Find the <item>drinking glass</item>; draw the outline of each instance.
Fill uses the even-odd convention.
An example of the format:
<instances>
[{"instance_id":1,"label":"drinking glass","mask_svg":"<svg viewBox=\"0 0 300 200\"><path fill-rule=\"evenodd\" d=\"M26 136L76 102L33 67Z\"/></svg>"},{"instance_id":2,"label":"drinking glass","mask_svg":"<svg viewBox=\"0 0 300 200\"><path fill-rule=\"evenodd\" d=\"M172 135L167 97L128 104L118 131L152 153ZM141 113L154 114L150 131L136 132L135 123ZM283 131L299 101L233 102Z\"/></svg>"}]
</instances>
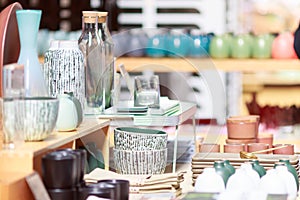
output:
<instances>
[{"instance_id":1,"label":"drinking glass","mask_svg":"<svg viewBox=\"0 0 300 200\"><path fill-rule=\"evenodd\" d=\"M152 108L159 108L160 91L159 84L159 78L156 74L151 76L137 76L135 77L134 98L134 106L146 106Z\"/></svg>"},{"instance_id":2,"label":"drinking glass","mask_svg":"<svg viewBox=\"0 0 300 200\"><path fill-rule=\"evenodd\" d=\"M24 114L23 110L25 109L21 102L24 97L25 93L24 76L24 65L14 63L14 64L5 65L3 68L3 149L13 149L20 145L24 142L24 138L22 132L22 126L24 119L23 114Z\"/></svg>"}]
</instances>

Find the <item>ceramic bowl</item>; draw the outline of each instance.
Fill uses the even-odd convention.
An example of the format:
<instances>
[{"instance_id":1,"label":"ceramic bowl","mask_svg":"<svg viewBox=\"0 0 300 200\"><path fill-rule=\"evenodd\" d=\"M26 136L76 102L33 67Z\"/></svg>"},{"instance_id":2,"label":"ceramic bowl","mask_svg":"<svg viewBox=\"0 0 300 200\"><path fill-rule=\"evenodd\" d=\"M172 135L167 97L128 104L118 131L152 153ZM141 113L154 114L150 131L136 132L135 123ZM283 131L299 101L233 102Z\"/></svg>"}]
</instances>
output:
<instances>
[{"instance_id":1,"label":"ceramic bowl","mask_svg":"<svg viewBox=\"0 0 300 200\"><path fill-rule=\"evenodd\" d=\"M227 128L228 138L231 139L253 139L257 137L257 119L252 117L247 118L243 117L229 117L231 118L227 118Z\"/></svg>"},{"instance_id":2,"label":"ceramic bowl","mask_svg":"<svg viewBox=\"0 0 300 200\"><path fill-rule=\"evenodd\" d=\"M245 151L246 147L245 149L245 144L224 144L224 153L239 153L241 151Z\"/></svg>"},{"instance_id":3,"label":"ceramic bowl","mask_svg":"<svg viewBox=\"0 0 300 200\"><path fill-rule=\"evenodd\" d=\"M160 150L147 150L143 151L125 150L114 149L114 160L115 166L117 173L124 174L133 174L137 175L150 174L160 174L164 173L166 167L167 161L167 148Z\"/></svg>"},{"instance_id":4,"label":"ceramic bowl","mask_svg":"<svg viewBox=\"0 0 300 200\"><path fill-rule=\"evenodd\" d=\"M25 141L39 141L44 139L50 135L53 131L55 127L58 113L59 103L58 99L54 98L46 97L37 97L35 98L26 98L23 100L16 101L10 100L5 100L4 103L5 106L4 111L4 119L4 128L9 132L18 131L22 133ZM16 113L13 116L12 113Z\"/></svg>"},{"instance_id":5,"label":"ceramic bowl","mask_svg":"<svg viewBox=\"0 0 300 200\"><path fill-rule=\"evenodd\" d=\"M199 148L199 151L202 152L220 152L220 144L210 143L202 143Z\"/></svg>"},{"instance_id":6,"label":"ceramic bowl","mask_svg":"<svg viewBox=\"0 0 300 200\"><path fill-rule=\"evenodd\" d=\"M273 145L273 134L271 133L260 133L259 135L258 133L257 142L260 143L264 143L269 144L269 147L272 147Z\"/></svg>"},{"instance_id":7,"label":"ceramic bowl","mask_svg":"<svg viewBox=\"0 0 300 200\"><path fill-rule=\"evenodd\" d=\"M133 150L137 151L150 150L161 150L167 148L167 133L163 131L152 129L146 129L130 127L118 127L120 128L115 128L114 133L114 144L116 149L123 150Z\"/></svg>"},{"instance_id":8,"label":"ceramic bowl","mask_svg":"<svg viewBox=\"0 0 300 200\"><path fill-rule=\"evenodd\" d=\"M264 143L250 143L248 144L247 145L247 151L250 152L258 151L268 149L269 147L269 145ZM270 153L272 152L264 152L264 154Z\"/></svg>"},{"instance_id":9,"label":"ceramic bowl","mask_svg":"<svg viewBox=\"0 0 300 200\"><path fill-rule=\"evenodd\" d=\"M280 149L274 150L273 149L273 154L281 154L290 155L294 155L294 145L292 144L277 144L273 145L273 147L285 146L287 146Z\"/></svg>"}]
</instances>

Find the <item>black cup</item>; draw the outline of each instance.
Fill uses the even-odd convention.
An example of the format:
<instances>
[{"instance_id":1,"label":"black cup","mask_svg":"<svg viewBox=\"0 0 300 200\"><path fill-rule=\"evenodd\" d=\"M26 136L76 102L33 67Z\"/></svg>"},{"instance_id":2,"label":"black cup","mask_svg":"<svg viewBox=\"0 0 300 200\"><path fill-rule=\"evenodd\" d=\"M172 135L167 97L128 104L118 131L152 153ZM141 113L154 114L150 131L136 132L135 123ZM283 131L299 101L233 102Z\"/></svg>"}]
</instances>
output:
<instances>
[{"instance_id":1,"label":"black cup","mask_svg":"<svg viewBox=\"0 0 300 200\"><path fill-rule=\"evenodd\" d=\"M70 148L65 148L67 149L59 149L55 151L58 152L66 152L67 154L71 154L75 156L77 158L75 159L76 165L76 185L77 185L82 181L81 176L81 152L77 151L76 151Z\"/></svg>"},{"instance_id":2,"label":"black cup","mask_svg":"<svg viewBox=\"0 0 300 200\"><path fill-rule=\"evenodd\" d=\"M76 185L77 178L76 157L63 151L54 151L43 156L42 159L42 175L44 183L47 189L67 189L74 188Z\"/></svg>"},{"instance_id":3,"label":"black cup","mask_svg":"<svg viewBox=\"0 0 300 200\"><path fill-rule=\"evenodd\" d=\"M101 180L97 182L100 183L106 183L111 184L116 186L116 193L115 195L116 199L121 200L128 200L129 198L129 181L125 180L117 179L109 179L105 180Z\"/></svg>"},{"instance_id":4,"label":"black cup","mask_svg":"<svg viewBox=\"0 0 300 200\"><path fill-rule=\"evenodd\" d=\"M79 173L79 181L82 182L83 182L83 180L85 172L87 157L87 151L84 149L76 149L73 151L80 153L80 163L79 167L80 165L79 170L80 168Z\"/></svg>"},{"instance_id":5,"label":"black cup","mask_svg":"<svg viewBox=\"0 0 300 200\"><path fill-rule=\"evenodd\" d=\"M88 196L93 195L98 197L105 198L113 200L120 200L116 198L116 194L117 190L115 185L110 184L106 183L102 182L104 183L89 184L84 186L80 188L78 188L78 191L77 196L78 200L86 200Z\"/></svg>"},{"instance_id":6,"label":"black cup","mask_svg":"<svg viewBox=\"0 0 300 200\"><path fill-rule=\"evenodd\" d=\"M70 189L48 189L47 191L51 199L52 200L75 200L77 199L76 194L77 196L77 190L74 188Z\"/></svg>"}]
</instances>

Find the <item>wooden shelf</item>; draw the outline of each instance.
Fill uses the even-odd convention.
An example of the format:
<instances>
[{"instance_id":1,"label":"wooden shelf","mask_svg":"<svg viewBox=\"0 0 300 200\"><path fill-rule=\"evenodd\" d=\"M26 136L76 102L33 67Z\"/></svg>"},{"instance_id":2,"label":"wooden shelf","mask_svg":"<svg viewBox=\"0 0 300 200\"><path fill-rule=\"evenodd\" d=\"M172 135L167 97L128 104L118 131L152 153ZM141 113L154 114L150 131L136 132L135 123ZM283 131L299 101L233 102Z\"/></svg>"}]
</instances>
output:
<instances>
[{"instance_id":1,"label":"wooden shelf","mask_svg":"<svg viewBox=\"0 0 300 200\"><path fill-rule=\"evenodd\" d=\"M296 71L300 70L300 61L297 59L221 59L199 58L160 58L138 57L119 57L116 61L117 66L122 63L124 64L126 69L130 72L140 72L147 69L150 70L150 69L156 72L197 72L204 69L216 69L226 71L238 71L246 73L250 73L264 71L272 72L285 71Z\"/></svg>"},{"instance_id":2,"label":"wooden shelf","mask_svg":"<svg viewBox=\"0 0 300 200\"><path fill-rule=\"evenodd\" d=\"M55 132L43 141L35 142L26 142L18 148L14 150L0 150L0 160L5 161L0 163L0 172L30 172L33 170L40 172L40 160L43 155L52 150L59 148L69 147L72 148L74 143L77 139L84 140L94 134L100 132L104 133L103 135L107 134L108 127L110 122L109 120L101 120L94 118L83 119L85 120L83 122L76 131L68 132ZM109 138L107 138L107 143L105 143L103 138L102 143L104 154L108 154L108 146Z\"/></svg>"},{"instance_id":3,"label":"wooden shelf","mask_svg":"<svg viewBox=\"0 0 300 200\"><path fill-rule=\"evenodd\" d=\"M36 171L41 175L41 164L42 156L51 151L61 148L69 148L76 147L77 142L83 144L90 141L95 142L97 147L102 151L104 159L104 163L106 163L106 170L109 166L109 140L108 131L110 120L103 119L101 120L95 117L96 118L84 118L82 124L78 127L76 131L66 132L55 132L43 141L35 142L26 142L20 147L13 150L0 150L0 199L6 200L13 199L20 199L29 200L34 199L30 190L25 180L26 177Z\"/></svg>"}]
</instances>

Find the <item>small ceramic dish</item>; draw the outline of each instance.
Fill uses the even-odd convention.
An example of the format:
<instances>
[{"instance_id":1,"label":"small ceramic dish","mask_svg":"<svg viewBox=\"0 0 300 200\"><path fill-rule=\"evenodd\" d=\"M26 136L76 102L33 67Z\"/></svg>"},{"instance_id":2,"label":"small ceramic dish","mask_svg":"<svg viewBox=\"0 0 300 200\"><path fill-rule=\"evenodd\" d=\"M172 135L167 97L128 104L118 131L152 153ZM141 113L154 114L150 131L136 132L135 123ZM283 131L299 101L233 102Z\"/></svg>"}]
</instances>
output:
<instances>
[{"instance_id":1,"label":"small ceramic dish","mask_svg":"<svg viewBox=\"0 0 300 200\"><path fill-rule=\"evenodd\" d=\"M271 133L260 133L259 135L258 133L257 142L260 143L264 143L269 144L269 147L272 147L273 145L273 134Z\"/></svg>"},{"instance_id":2,"label":"small ceramic dish","mask_svg":"<svg viewBox=\"0 0 300 200\"><path fill-rule=\"evenodd\" d=\"M246 144L224 144L224 153L238 153L242 151L245 151L246 150L245 145Z\"/></svg>"},{"instance_id":3,"label":"small ceramic dish","mask_svg":"<svg viewBox=\"0 0 300 200\"><path fill-rule=\"evenodd\" d=\"M294 155L294 145L292 144L274 144L273 147L285 146L287 146L279 149L273 150L273 154L281 154L290 155Z\"/></svg>"},{"instance_id":4,"label":"small ceramic dish","mask_svg":"<svg viewBox=\"0 0 300 200\"><path fill-rule=\"evenodd\" d=\"M202 152L220 152L220 144L212 143L202 143L199 148L199 151Z\"/></svg>"},{"instance_id":5,"label":"small ceramic dish","mask_svg":"<svg viewBox=\"0 0 300 200\"><path fill-rule=\"evenodd\" d=\"M269 147L269 145L264 143L250 143L248 144L247 145L247 150L248 152L252 152L268 149ZM269 152L264 152L264 154L271 153L271 151Z\"/></svg>"}]
</instances>

